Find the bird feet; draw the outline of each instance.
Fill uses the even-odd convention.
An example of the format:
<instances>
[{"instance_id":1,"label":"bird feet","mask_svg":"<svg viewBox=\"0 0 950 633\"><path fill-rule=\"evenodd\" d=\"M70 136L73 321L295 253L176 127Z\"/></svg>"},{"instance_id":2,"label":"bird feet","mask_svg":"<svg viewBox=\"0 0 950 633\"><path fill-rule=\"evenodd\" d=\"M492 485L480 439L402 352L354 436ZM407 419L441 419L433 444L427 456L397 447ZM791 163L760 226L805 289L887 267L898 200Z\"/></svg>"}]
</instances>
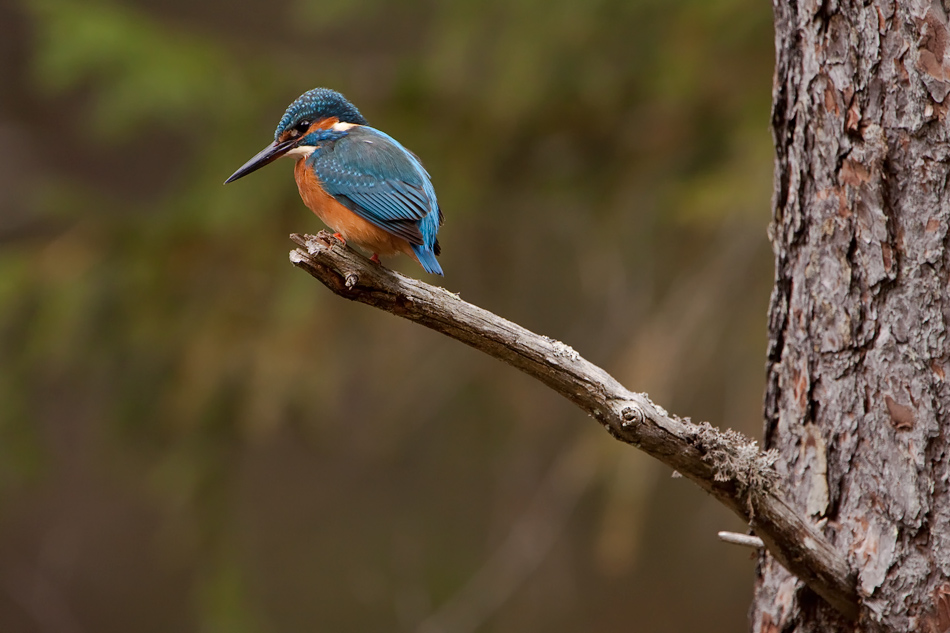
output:
<instances>
[{"instance_id":1,"label":"bird feet","mask_svg":"<svg viewBox=\"0 0 950 633\"><path fill-rule=\"evenodd\" d=\"M381 262L377 253L373 253L370 259L370 261L371 261L378 265L381 265Z\"/></svg>"},{"instance_id":2,"label":"bird feet","mask_svg":"<svg viewBox=\"0 0 950 633\"><path fill-rule=\"evenodd\" d=\"M336 239L345 247L347 244L346 240L340 232L336 232L332 234L332 237Z\"/></svg>"}]
</instances>

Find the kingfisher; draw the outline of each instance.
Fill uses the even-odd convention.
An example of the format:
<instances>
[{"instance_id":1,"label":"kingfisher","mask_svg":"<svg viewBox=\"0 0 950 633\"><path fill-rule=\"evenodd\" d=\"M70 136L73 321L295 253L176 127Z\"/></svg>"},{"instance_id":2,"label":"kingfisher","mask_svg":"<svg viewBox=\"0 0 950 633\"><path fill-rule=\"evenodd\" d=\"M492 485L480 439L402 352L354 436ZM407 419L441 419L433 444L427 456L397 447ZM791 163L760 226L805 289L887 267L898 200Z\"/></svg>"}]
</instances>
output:
<instances>
[{"instance_id":1,"label":"kingfisher","mask_svg":"<svg viewBox=\"0 0 950 633\"><path fill-rule=\"evenodd\" d=\"M293 156L296 160L294 175L302 200L334 233L344 244L353 243L372 253L372 261L379 263L379 257L404 253L416 260L429 274L444 275L436 256L442 251L436 235L444 219L429 175L417 157L392 137L370 126L358 110L341 93L325 88L314 88L292 102L277 125L274 141L249 160L224 182L228 184L261 168L282 156Z\"/></svg>"}]
</instances>

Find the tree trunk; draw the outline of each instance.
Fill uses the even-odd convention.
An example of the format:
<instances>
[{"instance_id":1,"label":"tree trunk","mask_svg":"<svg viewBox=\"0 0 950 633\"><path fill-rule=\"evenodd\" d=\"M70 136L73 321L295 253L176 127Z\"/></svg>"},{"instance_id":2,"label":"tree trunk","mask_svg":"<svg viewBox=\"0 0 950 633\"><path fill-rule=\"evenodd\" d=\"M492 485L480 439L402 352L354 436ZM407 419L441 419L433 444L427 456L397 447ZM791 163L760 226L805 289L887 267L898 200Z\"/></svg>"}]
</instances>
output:
<instances>
[{"instance_id":1,"label":"tree trunk","mask_svg":"<svg viewBox=\"0 0 950 633\"><path fill-rule=\"evenodd\" d=\"M863 605L860 623L849 626L766 553L760 560L751 629L762 633L842 630L950 632L950 502L948 498L948 358L947 322L950 317L948 247L950 148L947 144L950 62L947 9L938 2L880 0L840 3L835 0L774 0L777 53L772 122L777 155L771 232L777 275L770 308L768 382L765 405L765 443L781 452L777 467L786 477L785 494L799 509L818 524L855 569Z\"/></svg>"}]
</instances>

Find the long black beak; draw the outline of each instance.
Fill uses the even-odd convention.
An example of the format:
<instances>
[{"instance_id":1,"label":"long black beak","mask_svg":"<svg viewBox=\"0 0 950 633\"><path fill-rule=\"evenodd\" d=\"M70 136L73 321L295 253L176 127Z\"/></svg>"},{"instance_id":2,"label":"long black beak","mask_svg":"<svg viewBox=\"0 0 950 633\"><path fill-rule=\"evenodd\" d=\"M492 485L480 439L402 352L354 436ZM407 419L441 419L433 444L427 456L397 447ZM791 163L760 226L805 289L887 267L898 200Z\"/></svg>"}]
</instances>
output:
<instances>
[{"instance_id":1,"label":"long black beak","mask_svg":"<svg viewBox=\"0 0 950 633\"><path fill-rule=\"evenodd\" d=\"M230 183L263 167L284 155L290 149L294 146L296 140L289 140L281 142L274 141L249 160L228 178L224 184Z\"/></svg>"}]
</instances>

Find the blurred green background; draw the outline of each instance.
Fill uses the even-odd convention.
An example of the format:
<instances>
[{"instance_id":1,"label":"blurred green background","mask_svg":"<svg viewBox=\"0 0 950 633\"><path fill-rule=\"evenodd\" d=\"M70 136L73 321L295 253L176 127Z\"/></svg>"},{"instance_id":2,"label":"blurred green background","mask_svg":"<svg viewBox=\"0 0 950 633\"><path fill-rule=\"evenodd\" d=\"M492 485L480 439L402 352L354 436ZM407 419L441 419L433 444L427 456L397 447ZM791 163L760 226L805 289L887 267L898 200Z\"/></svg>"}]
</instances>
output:
<instances>
[{"instance_id":1,"label":"blurred green background","mask_svg":"<svg viewBox=\"0 0 950 633\"><path fill-rule=\"evenodd\" d=\"M0 630L6 633L389 631L449 632L744 631L754 569L748 553L717 542L716 530L744 528L737 519L665 467L616 442L573 406L506 366L441 336L373 309L341 300L288 263L289 234L323 228L299 199L288 160L224 188L222 181L268 141L287 103L315 85L339 89L371 120L420 155L432 175L447 220L442 232L444 282L403 261L390 264L568 345L674 412L760 436L766 309L773 269L766 236L773 165L768 123L773 53L770 4L755 0L205 1L7 0L0 8Z\"/></svg>"}]
</instances>

